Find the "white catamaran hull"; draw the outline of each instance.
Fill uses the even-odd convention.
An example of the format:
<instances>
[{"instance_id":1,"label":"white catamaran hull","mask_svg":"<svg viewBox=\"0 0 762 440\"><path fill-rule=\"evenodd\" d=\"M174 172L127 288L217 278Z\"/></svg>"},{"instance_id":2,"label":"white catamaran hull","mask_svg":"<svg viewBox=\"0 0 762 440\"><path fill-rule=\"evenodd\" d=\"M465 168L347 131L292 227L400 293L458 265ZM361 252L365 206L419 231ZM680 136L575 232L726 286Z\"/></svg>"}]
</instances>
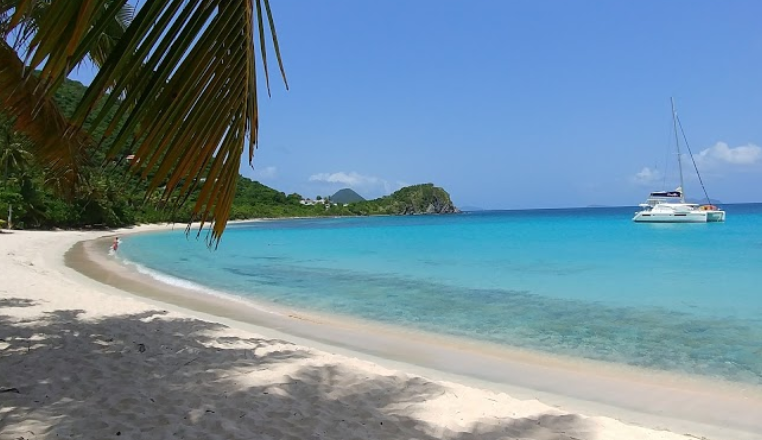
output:
<instances>
[{"instance_id":1,"label":"white catamaran hull","mask_svg":"<svg viewBox=\"0 0 762 440\"><path fill-rule=\"evenodd\" d=\"M665 213L643 212L638 212L633 219L634 222L647 223L696 223L723 222L725 219L725 211L697 211L699 212L679 213Z\"/></svg>"}]
</instances>

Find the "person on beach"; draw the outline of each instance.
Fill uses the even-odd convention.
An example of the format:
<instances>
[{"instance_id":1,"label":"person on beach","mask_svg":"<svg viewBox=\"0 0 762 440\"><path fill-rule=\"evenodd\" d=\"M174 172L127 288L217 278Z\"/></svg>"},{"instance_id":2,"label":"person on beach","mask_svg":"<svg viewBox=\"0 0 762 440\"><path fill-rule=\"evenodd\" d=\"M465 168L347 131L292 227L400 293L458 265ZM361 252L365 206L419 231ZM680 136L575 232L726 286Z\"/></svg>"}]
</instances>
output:
<instances>
[{"instance_id":1,"label":"person on beach","mask_svg":"<svg viewBox=\"0 0 762 440\"><path fill-rule=\"evenodd\" d=\"M118 248L119 244L119 240L118 237L115 237L113 243L111 247L111 251L116 252Z\"/></svg>"}]
</instances>

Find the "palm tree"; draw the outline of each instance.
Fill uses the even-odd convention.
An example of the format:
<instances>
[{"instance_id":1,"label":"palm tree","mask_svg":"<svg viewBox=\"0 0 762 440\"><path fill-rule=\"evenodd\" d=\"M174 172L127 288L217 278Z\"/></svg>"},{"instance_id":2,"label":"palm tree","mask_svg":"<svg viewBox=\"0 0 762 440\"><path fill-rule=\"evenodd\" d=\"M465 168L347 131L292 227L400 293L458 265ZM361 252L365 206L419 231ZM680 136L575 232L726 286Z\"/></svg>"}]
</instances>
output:
<instances>
[{"instance_id":1,"label":"palm tree","mask_svg":"<svg viewBox=\"0 0 762 440\"><path fill-rule=\"evenodd\" d=\"M0 118L0 172L2 172L2 181L3 185L7 185L11 175L17 176L22 175L32 160L32 154L28 151L28 147L21 136L11 130L10 123Z\"/></svg>"},{"instance_id":2,"label":"palm tree","mask_svg":"<svg viewBox=\"0 0 762 440\"><path fill-rule=\"evenodd\" d=\"M200 184L200 190L192 211L202 227L211 221L210 244L218 243L226 224L236 185L241 157L246 148L250 164L257 144L258 123L256 69L257 49L262 61L268 93L267 30L283 79L286 83L269 0L154 0L146 2L117 38L104 37L114 30L115 23L124 22L127 0L0 0L0 107L16 120L14 128L28 135L34 144L33 156L48 169L62 191L72 190L82 178L81 167L88 159L88 150L104 139L91 136L82 126L89 115L94 120L89 132L105 125L105 136L115 136L108 158L127 151L134 155L128 170L148 181L147 197L160 190L162 201L183 200ZM88 56L101 67L70 120L61 115L51 98L67 75ZM110 111L116 115L109 123L104 120Z\"/></svg>"}]
</instances>

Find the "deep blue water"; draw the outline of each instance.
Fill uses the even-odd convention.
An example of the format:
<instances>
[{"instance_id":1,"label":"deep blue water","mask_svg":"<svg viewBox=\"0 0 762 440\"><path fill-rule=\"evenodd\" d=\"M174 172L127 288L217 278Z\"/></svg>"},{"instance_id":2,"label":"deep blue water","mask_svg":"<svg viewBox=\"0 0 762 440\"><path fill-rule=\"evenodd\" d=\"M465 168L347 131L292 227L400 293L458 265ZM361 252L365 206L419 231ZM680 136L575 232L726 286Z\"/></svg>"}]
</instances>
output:
<instances>
[{"instance_id":1,"label":"deep blue water","mask_svg":"<svg viewBox=\"0 0 762 440\"><path fill-rule=\"evenodd\" d=\"M636 208L602 208L481 212L436 216L282 220L230 225L218 250L209 251L202 240L186 239L182 230L125 237L119 252L124 258L171 277L170 281L181 285L185 280L220 291L306 310L315 310L508 345L650 368L697 374L762 385L762 204L725 205L728 216L726 224L637 225L630 220Z\"/></svg>"}]
</instances>

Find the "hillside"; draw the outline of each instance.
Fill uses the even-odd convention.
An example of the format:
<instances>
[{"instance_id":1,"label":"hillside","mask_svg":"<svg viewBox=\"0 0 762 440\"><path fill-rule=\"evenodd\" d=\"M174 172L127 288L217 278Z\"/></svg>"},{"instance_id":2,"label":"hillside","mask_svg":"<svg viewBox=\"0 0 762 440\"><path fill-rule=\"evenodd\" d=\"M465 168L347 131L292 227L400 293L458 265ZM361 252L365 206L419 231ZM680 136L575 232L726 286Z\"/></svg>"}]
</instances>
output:
<instances>
[{"instance_id":1,"label":"hillside","mask_svg":"<svg viewBox=\"0 0 762 440\"><path fill-rule=\"evenodd\" d=\"M46 184L46 172L35 163L28 140L11 130L11 121L0 112L0 149L5 149L15 161L6 161L0 181L0 213L7 213L12 206L14 227L31 229L64 228L116 227L134 224L170 221L186 222L191 220L190 207L194 204L197 192L192 194L182 207L175 197L161 201L160 192L147 199L141 195L141 190L146 188L146 182L131 182L125 186L124 163L114 162L105 167L100 166L111 143L109 139L90 151L92 161L82 169L82 182L71 200L64 200ZM334 204L302 205L302 195L288 194L240 176L231 210L230 219L369 215L388 214L417 214L458 212L445 191L430 184L408 187L376 200L367 201L350 189L340 190L330 198ZM70 115L86 89L81 83L67 80L57 93L55 99L64 114Z\"/></svg>"},{"instance_id":2,"label":"hillside","mask_svg":"<svg viewBox=\"0 0 762 440\"><path fill-rule=\"evenodd\" d=\"M350 188L345 188L338 191L330 197L330 201L334 203L346 204L365 201L366 199L361 196Z\"/></svg>"},{"instance_id":3,"label":"hillside","mask_svg":"<svg viewBox=\"0 0 762 440\"><path fill-rule=\"evenodd\" d=\"M357 211L365 215L407 215L459 213L460 211L452 202L448 193L440 187L436 187L431 183L405 187L390 195L369 201L350 204L350 209Z\"/></svg>"}]
</instances>

